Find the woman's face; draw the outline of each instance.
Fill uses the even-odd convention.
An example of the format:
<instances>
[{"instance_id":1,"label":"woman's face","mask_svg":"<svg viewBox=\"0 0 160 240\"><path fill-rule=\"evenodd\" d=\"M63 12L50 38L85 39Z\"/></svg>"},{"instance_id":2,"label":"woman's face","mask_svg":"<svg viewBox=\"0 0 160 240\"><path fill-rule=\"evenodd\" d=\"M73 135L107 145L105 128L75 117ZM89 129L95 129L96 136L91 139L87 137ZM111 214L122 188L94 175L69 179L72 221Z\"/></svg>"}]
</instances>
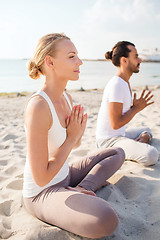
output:
<instances>
[{"instance_id":1,"label":"woman's face","mask_svg":"<svg viewBox=\"0 0 160 240\"><path fill-rule=\"evenodd\" d=\"M58 42L55 55L53 58L54 74L55 72L56 77L57 77L63 80L78 80L79 78L80 69L79 68L81 64L82 66L82 62L79 58L77 54L77 50L74 45L70 40L64 39Z\"/></svg>"}]
</instances>

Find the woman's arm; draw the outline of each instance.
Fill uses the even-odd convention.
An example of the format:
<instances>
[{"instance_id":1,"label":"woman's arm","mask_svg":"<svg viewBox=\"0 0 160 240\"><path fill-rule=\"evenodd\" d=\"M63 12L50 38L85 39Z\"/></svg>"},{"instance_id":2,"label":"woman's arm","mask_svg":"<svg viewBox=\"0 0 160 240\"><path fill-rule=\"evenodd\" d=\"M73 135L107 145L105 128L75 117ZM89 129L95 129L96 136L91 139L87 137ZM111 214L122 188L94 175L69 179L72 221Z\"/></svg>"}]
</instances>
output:
<instances>
[{"instance_id":1,"label":"woman's arm","mask_svg":"<svg viewBox=\"0 0 160 240\"><path fill-rule=\"evenodd\" d=\"M57 151L51 159L49 159L48 152L48 131L51 126L52 122L52 118L49 109L48 105L42 100L40 100L35 97L29 101L25 116L25 123L27 130L27 144L29 161L31 168L32 175L36 183L40 186L44 186L51 181L51 180L59 171L63 165L67 158L69 154L83 133L86 125L87 120L87 116L83 116L82 112L79 107L73 108L70 119L70 122L67 128L67 137L65 141Z\"/></svg>"}]
</instances>

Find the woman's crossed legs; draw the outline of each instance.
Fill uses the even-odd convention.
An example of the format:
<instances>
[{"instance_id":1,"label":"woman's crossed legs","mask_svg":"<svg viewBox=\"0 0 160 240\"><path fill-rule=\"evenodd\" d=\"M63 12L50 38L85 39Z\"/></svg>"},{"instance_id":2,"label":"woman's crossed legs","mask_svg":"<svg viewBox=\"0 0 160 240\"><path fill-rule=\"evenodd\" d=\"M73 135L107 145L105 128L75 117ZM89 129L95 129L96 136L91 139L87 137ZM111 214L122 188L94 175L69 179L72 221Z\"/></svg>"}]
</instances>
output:
<instances>
[{"instance_id":1,"label":"woman's crossed legs","mask_svg":"<svg viewBox=\"0 0 160 240\"><path fill-rule=\"evenodd\" d=\"M117 171L123 163L125 158L123 150L119 148L107 149L98 152L97 153L72 163L70 167L70 174L64 181L48 188L41 192L38 196L31 198L24 198L24 202L27 209L34 215L41 220L69 231L84 237L94 238L98 238L109 235L116 229L118 222L118 218L112 207L104 200L95 196L76 191L77 184L78 185L90 191L94 191L103 185L105 181Z\"/></svg>"}]
</instances>

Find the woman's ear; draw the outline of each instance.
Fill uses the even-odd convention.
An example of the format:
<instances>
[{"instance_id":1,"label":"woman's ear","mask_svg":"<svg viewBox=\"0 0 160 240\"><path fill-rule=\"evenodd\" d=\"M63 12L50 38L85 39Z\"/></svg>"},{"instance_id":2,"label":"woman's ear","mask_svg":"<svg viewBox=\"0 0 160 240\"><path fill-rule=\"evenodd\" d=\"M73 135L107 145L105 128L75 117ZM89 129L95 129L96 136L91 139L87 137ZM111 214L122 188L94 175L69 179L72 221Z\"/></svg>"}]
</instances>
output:
<instances>
[{"instance_id":1,"label":"woman's ear","mask_svg":"<svg viewBox=\"0 0 160 240\"><path fill-rule=\"evenodd\" d=\"M46 55L45 62L46 66L51 69L55 68L54 67L54 64L53 57L52 57L48 55L47 57Z\"/></svg>"}]
</instances>

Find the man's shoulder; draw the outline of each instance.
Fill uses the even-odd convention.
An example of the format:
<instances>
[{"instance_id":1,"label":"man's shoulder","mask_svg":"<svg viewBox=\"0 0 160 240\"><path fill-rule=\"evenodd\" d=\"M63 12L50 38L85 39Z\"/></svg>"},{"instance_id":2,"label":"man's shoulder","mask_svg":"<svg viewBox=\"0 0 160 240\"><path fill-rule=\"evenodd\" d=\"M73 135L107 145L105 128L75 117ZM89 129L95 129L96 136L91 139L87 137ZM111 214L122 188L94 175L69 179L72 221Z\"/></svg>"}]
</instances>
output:
<instances>
[{"instance_id":1,"label":"man's shoulder","mask_svg":"<svg viewBox=\"0 0 160 240\"><path fill-rule=\"evenodd\" d=\"M126 82L121 78L118 76L113 76L108 83L106 87L121 88L121 87L126 86Z\"/></svg>"}]
</instances>

